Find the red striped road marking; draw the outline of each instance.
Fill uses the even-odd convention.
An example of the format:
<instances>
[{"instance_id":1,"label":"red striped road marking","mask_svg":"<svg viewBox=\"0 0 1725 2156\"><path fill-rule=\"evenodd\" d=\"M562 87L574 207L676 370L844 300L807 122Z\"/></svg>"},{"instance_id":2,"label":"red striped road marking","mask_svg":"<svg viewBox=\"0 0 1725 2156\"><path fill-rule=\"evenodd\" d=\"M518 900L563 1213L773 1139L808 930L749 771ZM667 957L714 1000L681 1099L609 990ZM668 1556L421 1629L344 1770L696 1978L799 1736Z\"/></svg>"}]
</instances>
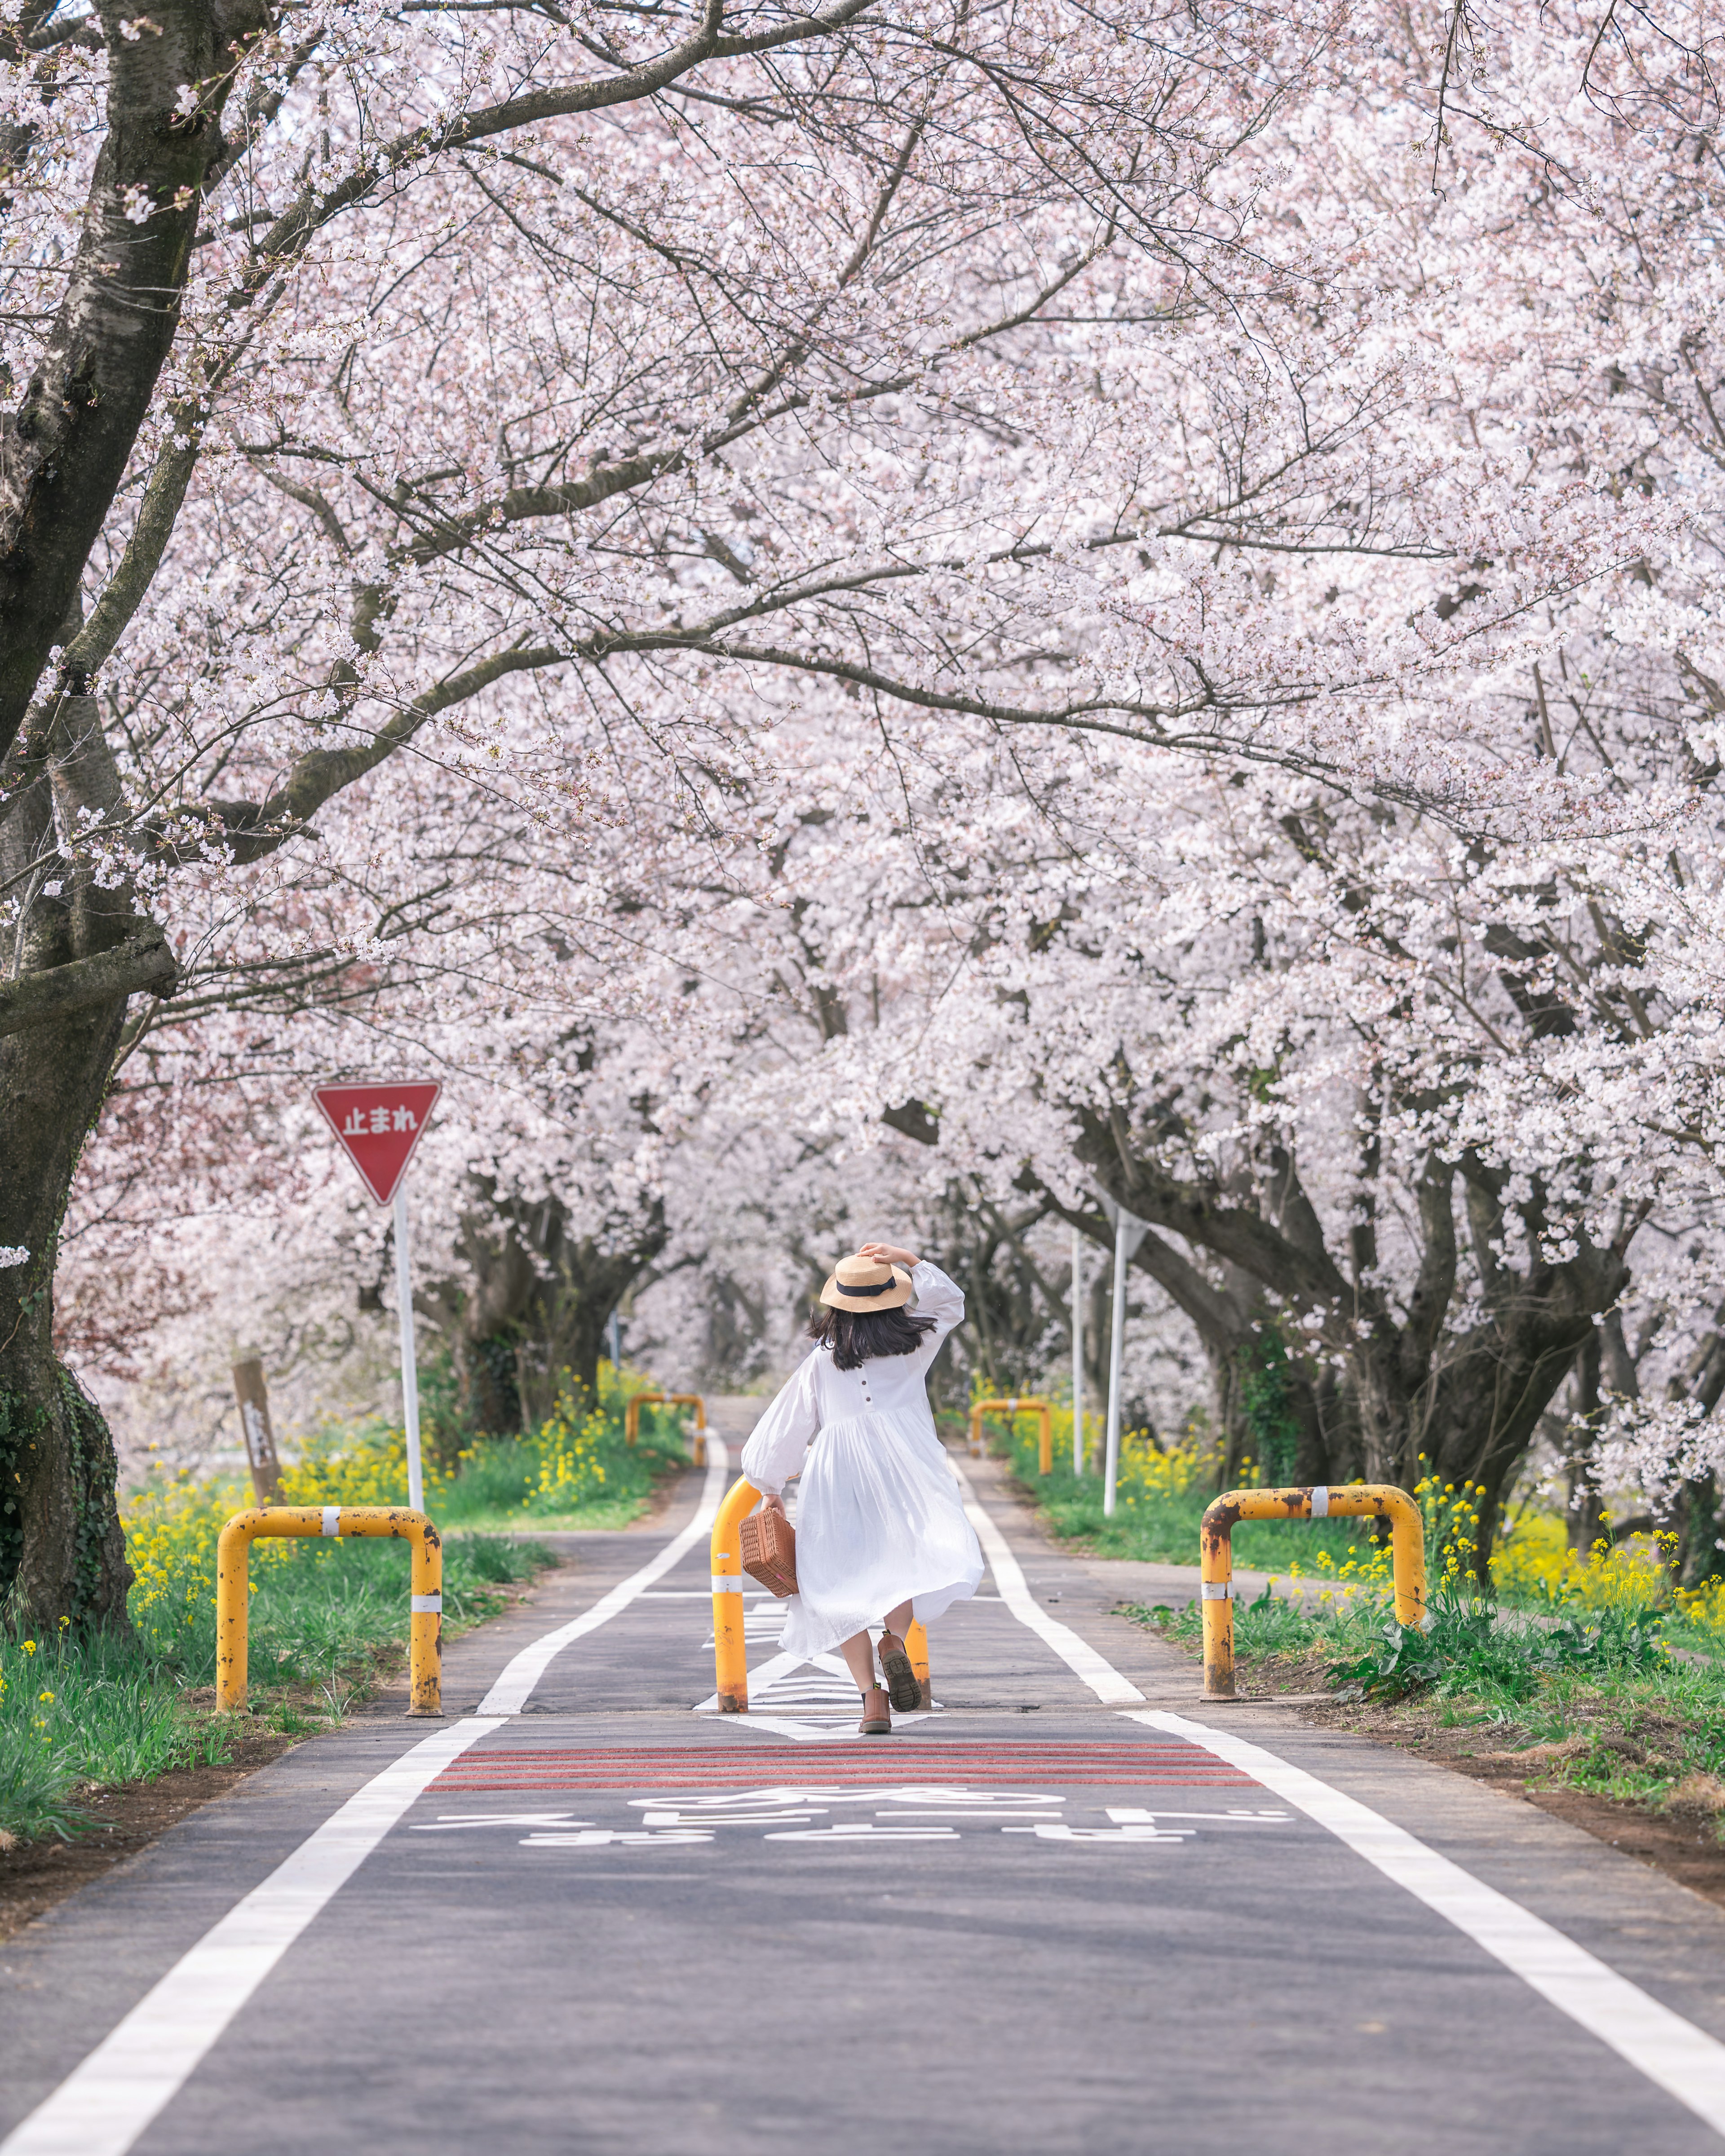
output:
<instances>
[{"instance_id":1,"label":"red striped road marking","mask_svg":"<svg viewBox=\"0 0 1725 2156\"><path fill-rule=\"evenodd\" d=\"M749 1787L759 1784L901 1783L920 1777L999 1783L1052 1780L1105 1786L1256 1787L1255 1779L1193 1745L1054 1743L978 1744L953 1741L872 1746L865 1752L824 1748L815 1755L808 1746L755 1748L723 1758L703 1749L492 1747L468 1754L442 1774L427 1794L503 1789Z\"/></svg>"}]
</instances>

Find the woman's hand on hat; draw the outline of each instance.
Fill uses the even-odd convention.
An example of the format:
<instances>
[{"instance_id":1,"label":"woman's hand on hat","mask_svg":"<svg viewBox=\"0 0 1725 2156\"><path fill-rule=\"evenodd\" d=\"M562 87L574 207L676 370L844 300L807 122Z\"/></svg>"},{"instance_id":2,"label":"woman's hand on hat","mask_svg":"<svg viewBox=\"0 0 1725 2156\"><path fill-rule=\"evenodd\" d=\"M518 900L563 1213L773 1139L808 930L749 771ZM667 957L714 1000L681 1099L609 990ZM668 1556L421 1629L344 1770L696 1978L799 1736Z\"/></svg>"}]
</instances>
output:
<instances>
[{"instance_id":1,"label":"woman's hand on hat","mask_svg":"<svg viewBox=\"0 0 1725 2156\"><path fill-rule=\"evenodd\" d=\"M871 1242L862 1245L858 1254L860 1257L871 1262L904 1266L913 1269L920 1260L917 1255L907 1250L879 1242Z\"/></svg>"}]
</instances>

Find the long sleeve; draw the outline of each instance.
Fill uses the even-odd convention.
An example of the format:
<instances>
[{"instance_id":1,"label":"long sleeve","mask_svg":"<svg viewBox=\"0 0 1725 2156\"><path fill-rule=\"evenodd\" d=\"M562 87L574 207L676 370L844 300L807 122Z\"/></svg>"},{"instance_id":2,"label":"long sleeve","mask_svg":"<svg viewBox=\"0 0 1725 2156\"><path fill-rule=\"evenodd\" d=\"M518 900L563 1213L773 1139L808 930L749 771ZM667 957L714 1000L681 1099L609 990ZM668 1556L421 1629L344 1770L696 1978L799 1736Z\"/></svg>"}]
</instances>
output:
<instances>
[{"instance_id":1,"label":"long sleeve","mask_svg":"<svg viewBox=\"0 0 1725 2156\"><path fill-rule=\"evenodd\" d=\"M810 1353L768 1406L743 1448L739 1466L745 1480L766 1494L778 1494L787 1479L799 1471L806 1448L821 1427L816 1388L817 1348Z\"/></svg>"},{"instance_id":2,"label":"long sleeve","mask_svg":"<svg viewBox=\"0 0 1725 2156\"><path fill-rule=\"evenodd\" d=\"M947 1335L964 1320L965 1300L963 1291L944 1272L925 1259L913 1269L911 1277L915 1294L914 1307L917 1315L934 1318L936 1329L924 1338L918 1350L918 1361L925 1365L931 1362Z\"/></svg>"}]
</instances>

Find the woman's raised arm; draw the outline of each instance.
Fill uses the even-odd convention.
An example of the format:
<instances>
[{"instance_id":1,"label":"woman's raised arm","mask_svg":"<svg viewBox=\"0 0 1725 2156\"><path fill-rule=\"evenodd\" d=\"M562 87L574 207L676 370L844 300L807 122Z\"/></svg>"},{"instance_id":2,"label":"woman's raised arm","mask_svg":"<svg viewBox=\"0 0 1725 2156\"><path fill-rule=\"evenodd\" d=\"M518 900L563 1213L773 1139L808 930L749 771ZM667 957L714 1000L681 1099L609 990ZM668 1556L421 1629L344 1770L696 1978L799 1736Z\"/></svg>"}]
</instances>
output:
<instances>
[{"instance_id":1,"label":"woman's raised arm","mask_svg":"<svg viewBox=\"0 0 1725 2156\"><path fill-rule=\"evenodd\" d=\"M923 1340L919 1353L925 1359L931 1358L945 1336L963 1322L965 1313L965 1296L954 1281L931 1261L921 1260L911 1272L916 1314L934 1319L936 1329Z\"/></svg>"}]
</instances>

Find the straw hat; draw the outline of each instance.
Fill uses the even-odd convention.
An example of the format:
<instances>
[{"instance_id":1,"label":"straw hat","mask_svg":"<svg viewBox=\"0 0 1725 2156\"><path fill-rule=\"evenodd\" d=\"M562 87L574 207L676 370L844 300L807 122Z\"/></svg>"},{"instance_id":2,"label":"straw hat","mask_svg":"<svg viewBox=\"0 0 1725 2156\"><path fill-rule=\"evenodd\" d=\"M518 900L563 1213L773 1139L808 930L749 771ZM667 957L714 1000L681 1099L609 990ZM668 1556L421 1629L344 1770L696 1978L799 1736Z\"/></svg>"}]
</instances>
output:
<instances>
[{"instance_id":1,"label":"straw hat","mask_svg":"<svg viewBox=\"0 0 1725 2156\"><path fill-rule=\"evenodd\" d=\"M835 1309L861 1312L901 1308L909 1301L913 1292L909 1273L903 1269L853 1255L840 1260L821 1291L820 1303Z\"/></svg>"}]
</instances>

